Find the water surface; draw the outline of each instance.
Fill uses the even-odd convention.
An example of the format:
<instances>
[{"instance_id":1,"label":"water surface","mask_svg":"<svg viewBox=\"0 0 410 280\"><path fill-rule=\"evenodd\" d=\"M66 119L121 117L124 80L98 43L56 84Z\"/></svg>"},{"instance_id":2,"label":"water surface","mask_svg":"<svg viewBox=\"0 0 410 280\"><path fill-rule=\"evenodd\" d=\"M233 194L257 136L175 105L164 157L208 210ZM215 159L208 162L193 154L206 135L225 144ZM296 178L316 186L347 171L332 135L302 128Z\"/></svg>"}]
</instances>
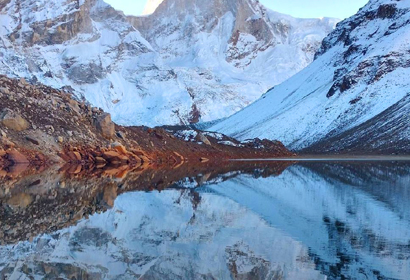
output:
<instances>
[{"instance_id":1,"label":"water surface","mask_svg":"<svg viewBox=\"0 0 410 280\"><path fill-rule=\"evenodd\" d=\"M298 164L290 163L257 163L208 169L195 168L171 179L179 170L134 173L122 178L81 178L40 174L41 182L33 185L35 177L12 184L1 195L2 244L0 248L0 279L406 279L410 277L410 164L406 162L379 162L306 162Z\"/></svg>"}]
</instances>

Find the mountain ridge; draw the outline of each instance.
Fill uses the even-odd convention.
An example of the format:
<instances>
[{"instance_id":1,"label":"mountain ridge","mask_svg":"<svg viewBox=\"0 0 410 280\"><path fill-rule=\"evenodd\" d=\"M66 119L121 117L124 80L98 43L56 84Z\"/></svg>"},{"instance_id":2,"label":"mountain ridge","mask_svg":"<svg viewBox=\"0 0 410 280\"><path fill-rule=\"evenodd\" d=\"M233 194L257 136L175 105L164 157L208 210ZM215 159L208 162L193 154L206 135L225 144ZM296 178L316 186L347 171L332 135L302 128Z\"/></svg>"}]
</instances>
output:
<instances>
[{"instance_id":1,"label":"mountain ridge","mask_svg":"<svg viewBox=\"0 0 410 280\"><path fill-rule=\"evenodd\" d=\"M331 139L342 141L337 137L348 130L354 134L343 136L344 142L335 143L330 150L334 152L347 151L355 151L383 153L388 151L407 152L410 132L408 126L404 125L408 111L407 106L399 106L408 94L407 90L410 86L406 78L410 64L407 50L409 43L406 35L409 31L405 24L410 20L410 7L405 1L371 1L355 15L339 23L334 31L325 38L314 62L287 81L277 86L253 104L226 120L210 128L241 139L256 137L281 140L293 150L303 150L314 144L316 153L324 152L318 144ZM373 126L375 132L364 137L355 137L356 128L368 121L377 119L384 111L392 109L397 126L383 126L389 120L381 117ZM376 141L380 133L390 135L394 138L380 138ZM374 146L364 148L365 144L364 139L373 143ZM398 147L393 144L400 142L402 146Z\"/></svg>"}]
</instances>

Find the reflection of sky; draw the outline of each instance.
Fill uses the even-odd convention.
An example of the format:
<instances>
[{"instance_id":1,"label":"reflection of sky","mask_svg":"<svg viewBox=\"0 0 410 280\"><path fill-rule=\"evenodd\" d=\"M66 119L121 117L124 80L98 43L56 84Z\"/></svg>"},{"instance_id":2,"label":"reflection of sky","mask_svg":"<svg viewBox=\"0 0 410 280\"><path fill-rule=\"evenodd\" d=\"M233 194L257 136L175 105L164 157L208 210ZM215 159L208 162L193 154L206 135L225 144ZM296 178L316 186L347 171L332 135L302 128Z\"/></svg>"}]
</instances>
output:
<instances>
[{"instance_id":1,"label":"reflection of sky","mask_svg":"<svg viewBox=\"0 0 410 280\"><path fill-rule=\"evenodd\" d=\"M304 0L289 0L285 1L281 0L260 0L260 2L270 9L297 17L310 18L328 17L345 18L354 14L369 1L365 0L312 0L308 1ZM124 11L126 14L139 15L141 14L147 1L148 0L103 0L117 9Z\"/></svg>"},{"instance_id":2,"label":"reflection of sky","mask_svg":"<svg viewBox=\"0 0 410 280\"><path fill-rule=\"evenodd\" d=\"M251 174L223 175L214 179L197 189L170 189L159 192L131 192L120 195L116 200L113 208L103 213L96 213L72 226L50 235L44 234L34 239L33 243L21 242L16 245L0 246L0 274L9 279L28 279L27 275L41 279L46 267L52 274L48 277L69 275L73 277L93 273L91 279L134 279L135 275L140 275L145 279L213 279L232 279L237 272L241 279L249 279L256 274L267 280L272 275L279 275L284 279L325 279L325 275L332 279L407 279L410 272L410 222L401 215L407 211L410 199L409 182L410 167L406 166L368 166L349 173L350 167L330 165L316 167L320 172L296 164L277 176L268 177L255 175L264 173L261 168ZM340 178L334 174L344 174Z\"/></svg>"},{"instance_id":3,"label":"reflection of sky","mask_svg":"<svg viewBox=\"0 0 410 280\"><path fill-rule=\"evenodd\" d=\"M362 180L350 173L352 185L345 184L340 181L333 181L327 177L298 166L291 166L278 177L260 178L255 179L247 174L218 184L205 186L201 191L227 197L261 217L271 225L281 230L310 249L312 254L318 257L317 262L326 274L331 274L334 267L343 264L343 269L339 272L358 280L364 271L370 277L375 268L383 275L399 279L408 279L410 264L409 260L410 252L408 245L410 241L410 224L403 213L407 212L410 195L408 188L408 173L403 175L395 174L395 169L391 169L392 174L377 182L370 182L363 187L355 187L356 183ZM383 170L375 169L373 174L381 174ZM396 182L396 187L390 188L391 182ZM375 275L366 279L377 279ZM401 195L399 200L396 193ZM382 197L383 201L377 200Z\"/></svg>"}]
</instances>

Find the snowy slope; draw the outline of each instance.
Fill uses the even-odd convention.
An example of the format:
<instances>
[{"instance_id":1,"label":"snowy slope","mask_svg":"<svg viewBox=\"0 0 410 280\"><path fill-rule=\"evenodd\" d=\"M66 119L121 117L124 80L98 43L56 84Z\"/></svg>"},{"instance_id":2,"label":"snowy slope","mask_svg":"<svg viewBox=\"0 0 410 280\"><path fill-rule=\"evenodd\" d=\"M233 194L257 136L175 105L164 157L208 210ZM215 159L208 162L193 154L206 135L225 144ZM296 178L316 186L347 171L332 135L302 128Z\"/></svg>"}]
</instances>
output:
<instances>
[{"instance_id":1,"label":"snowy slope","mask_svg":"<svg viewBox=\"0 0 410 280\"><path fill-rule=\"evenodd\" d=\"M410 44L410 28L408 24L410 20L410 5L408 1L372 0L353 17L338 24L335 30L326 38L313 63L296 75L273 89L249 107L211 128L241 139L258 137L263 138L278 139L290 148L300 149L335 136L340 141L340 134L350 130L350 135L344 135L345 142L338 142L336 146L327 150L341 150L350 144L350 148L360 146L367 141L374 143L368 150L384 150L394 148L394 144L404 140L408 144L410 132L406 121L409 111L407 103L410 87L409 75L410 55L408 51ZM356 128L369 121L372 128L367 130L367 134L355 139ZM387 120L394 118L396 125L385 125ZM372 139L373 135L384 135L376 140ZM319 144L316 151L320 150Z\"/></svg>"},{"instance_id":2,"label":"snowy slope","mask_svg":"<svg viewBox=\"0 0 410 280\"><path fill-rule=\"evenodd\" d=\"M153 13L155 13L154 12L162 1L163 0L150 0L149 2L148 0L145 6L143 11L143 15L149 15Z\"/></svg>"},{"instance_id":3,"label":"snowy slope","mask_svg":"<svg viewBox=\"0 0 410 280\"><path fill-rule=\"evenodd\" d=\"M141 125L175 124L201 121L208 121L225 117L237 111L256 99L272 86L286 79L310 63L322 40L334 27L336 19L299 20L269 11L254 1L247 0L238 5L236 0L225 1L226 5L217 9L201 6L194 10L182 9L178 12L186 17L182 20L174 10L162 9L162 12L139 18L128 18L100 0L38 0L7 0L0 3L0 54L2 58L0 65L0 73L15 77L23 77L32 82L38 82L75 92L79 96L83 96L93 104L111 113L114 120L122 124ZM253 30L260 25L266 36L258 37ZM187 5L202 3L202 1L189 0ZM168 0L159 6L171 5L174 0ZM238 40L231 40L236 33ZM164 32L153 32L158 29Z\"/></svg>"},{"instance_id":4,"label":"snowy slope","mask_svg":"<svg viewBox=\"0 0 410 280\"><path fill-rule=\"evenodd\" d=\"M328 18L320 19L297 19L268 10L254 0L227 1L173 0L164 0L152 15L141 17L129 17L129 20L151 44L165 62L173 68L178 76L184 76L179 89L166 88L169 94L186 96L191 99L187 102L198 112L203 122L228 116L254 101L271 87L287 79L308 65L311 61L322 40L334 27L337 20ZM187 115L183 110L179 110L179 114Z\"/></svg>"}]
</instances>

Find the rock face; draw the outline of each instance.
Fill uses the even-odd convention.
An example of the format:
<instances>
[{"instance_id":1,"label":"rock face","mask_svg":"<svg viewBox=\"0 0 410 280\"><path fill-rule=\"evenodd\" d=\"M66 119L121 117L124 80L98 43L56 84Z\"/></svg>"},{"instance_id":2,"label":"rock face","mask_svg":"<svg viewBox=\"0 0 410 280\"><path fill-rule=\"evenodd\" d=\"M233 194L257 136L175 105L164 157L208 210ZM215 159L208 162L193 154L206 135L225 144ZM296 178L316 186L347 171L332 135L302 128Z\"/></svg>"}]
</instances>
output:
<instances>
[{"instance_id":1,"label":"rock face","mask_svg":"<svg viewBox=\"0 0 410 280\"><path fill-rule=\"evenodd\" d=\"M29 162L27 158L19 152L16 150L12 150L9 154L10 160L15 164L28 164Z\"/></svg>"},{"instance_id":2,"label":"rock face","mask_svg":"<svg viewBox=\"0 0 410 280\"><path fill-rule=\"evenodd\" d=\"M3 125L10 129L17 131L22 131L28 129L30 125L21 115L11 110L6 108L7 109L4 109L0 116L1 122Z\"/></svg>"},{"instance_id":3,"label":"rock face","mask_svg":"<svg viewBox=\"0 0 410 280\"><path fill-rule=\"evenodd\" d=\"M0 48L3 63L0 67L0 73L15 77L24 77L31 82L38 82L72 92L111 113L113 120L121 124L150 126L214 120L225 117L237 111L256 99L270 88L288 78L310 63L323 38L333 29L336 20L328 19L302 20L272 12L253 0L198 1L171 0L163 1L154 14L140 18L127 18L120 12L116 11L102 0L55 0L51 1L12 0L0 2L0 30L2 37Z\"/></svg>"},{"instance_id":4,"label":"rock face","mask_svg":"<svg viewBox=\"0 0 410 280\"><path fill-rule=\"evenodd\" d=\"M287 81L271 90L259 100L241 112L211 128L241 139L259 137L279 140L289 147L295 149L303 149L313 145L309 152L344 151L362 151L380 153L402 152L409 153L409 143L410 127L408 123L409 109L408 105L410 85L408 77L410 69L409 43L408 39L410 15L410 4L406 1L372 0L354 16L338 24L335 30L323 42L314 62L305 69Z\"/></svg>"}]
</instances>

